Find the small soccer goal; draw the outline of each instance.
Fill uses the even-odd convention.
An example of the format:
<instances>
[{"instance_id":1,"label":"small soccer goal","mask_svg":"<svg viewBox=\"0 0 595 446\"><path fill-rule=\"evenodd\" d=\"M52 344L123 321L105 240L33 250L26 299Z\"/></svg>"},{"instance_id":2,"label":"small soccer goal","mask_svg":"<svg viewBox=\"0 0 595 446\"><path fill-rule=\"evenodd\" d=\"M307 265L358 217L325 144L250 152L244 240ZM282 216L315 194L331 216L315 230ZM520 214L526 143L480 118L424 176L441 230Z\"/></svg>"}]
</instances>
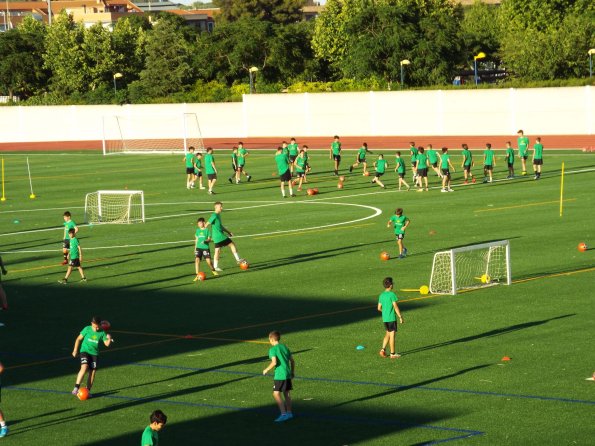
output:
<instances>
[{"instance_id":1,"label":"small soccer goal","mask_svg":"<svg viewBox=\"0 0 595 446\"><path fill-rule=\"evenodd\" d=\"M430 281L430 293L435 294L450 294L455 295L459 291L493 286L499 284L511 284L510 246L508 240L504 240L456 248L435 253Z\"/></svg>"},{"instance_id":2,"label":"small soccer goal","mask_svg":"<svg viewBox=\"0 0 595 446\"><path fill-rule=\"evenodd\" d=\"M96 192L88 193L85 198L85 222L91 224L122 224L139 223L145 221L144 198L143 191L115 190L101 190Z\"/></svg>"},{"instance_id":3,"label":"small soccer goal","mask_svg":"<svg viewBox=\"0 0 595 446\"><path fill-rule=\"evenodd\" d=\"M194 147L197 153L203 153L205 149L199 122L196 113L152 114L143 114L125 113L121 115L103 116L102 121L102 146L104 155L121 153L134 154L163 153L186 153L189 147Z\"/></svg>"}]
</instances>

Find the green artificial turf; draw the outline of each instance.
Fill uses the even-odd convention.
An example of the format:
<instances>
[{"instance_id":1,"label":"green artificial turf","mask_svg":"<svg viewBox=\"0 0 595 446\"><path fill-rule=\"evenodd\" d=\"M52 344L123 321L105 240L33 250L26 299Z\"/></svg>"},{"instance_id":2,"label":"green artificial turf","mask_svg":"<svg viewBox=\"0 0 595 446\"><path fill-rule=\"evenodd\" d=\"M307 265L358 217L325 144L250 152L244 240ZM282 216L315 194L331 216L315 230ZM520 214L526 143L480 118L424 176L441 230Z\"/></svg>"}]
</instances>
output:
<instances>
[{"instance_id":1,"label":"green artificial turf","mask_svg":"<svg viewBox=\"0 0 595 446\"><path fill-rule=\"evenodd\" d=\"M493 184L461 185L461 172L453 174L454 193L440 194L437 177L430 172L431 192L397 192L393 170L383 178L389 189L383 191L357 170L347 176L344 189L339 190L326 152L311 152L310 186L320 189L320 195L281 199L272 152L253 151L246 164L253 181L229 185L229 151L216 152L220 176L215 196L185 188L183 157L167 155L29 154L36 198L31 200L24 154L4 154L6 201L0 204L0 250L10 274L2 278L11 310L0 313L0 358L4 364L1 406L11 431L2 443L30 445L136 445L152 411L161 408L169 417L159 444L286 444L305 445L388 444L410 445L446 441L470 444L591 444L595 435L595 382L585 380L595 369L593 346L595 251L578 252L577 243L595 244L595 157L577 152L546 152L543 179L534 182L531 175L507 181L500 152ZM511 240L512 286L501 285L454 296L437 296L398 291L429 284L433 253L452 247L502 239ZM216 199L224 202L223 222L233 233L240 255L250 263L249 271L241 271L227 248L223 252L220 277L194 283L193 244L196 217L209 217ZM111 321L115 345L102 349L93 398L83 403L70 394L79 365L70 355L75 338L94 314ZM99 189L144 190L147 222L129 225L83 225L84 195ZM297 367L293 393L295 419L281 425L272 422L278 414L271 395L272 377L261 376L268 363L267 332L276 329L294 354ZM384 332L376 304L383 277L394 277L404 321L397 334L398 361L377 356ZM66 267L61 266L62 213L69 209L78 224L88 283L81 283L75 270L68 285L58 285ZM397 206L412 220L405 240L410 256L399 261L392 231L385 224ZM564 215L560 217L560 167L566 161ZM383 263L378 254L387 250L393 258ZM344 155L345 170L355 154ZM392 165L392 151L385 154Z\"/></svg>"}]
</instances>

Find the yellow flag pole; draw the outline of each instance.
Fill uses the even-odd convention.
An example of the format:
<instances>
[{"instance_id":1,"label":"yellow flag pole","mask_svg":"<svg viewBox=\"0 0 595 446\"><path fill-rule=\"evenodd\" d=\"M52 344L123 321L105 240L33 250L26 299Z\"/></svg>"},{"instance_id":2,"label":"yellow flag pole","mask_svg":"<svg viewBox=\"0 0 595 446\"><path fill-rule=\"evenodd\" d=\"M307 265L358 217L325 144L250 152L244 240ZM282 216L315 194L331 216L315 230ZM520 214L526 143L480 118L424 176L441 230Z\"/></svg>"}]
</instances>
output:
<instances>
[{"instance_id":1,"label":"yellow flag pole","mask_svg":"<svg viewBox=\"0 0 595 446\"><path fill-rule=\"evenodd\" d=\"M564 176L564 162L562 162L561 171L561 176L560 195L560 217L564 216L563 215L563 196Z\"/></svg>"},{"instance_id":2,"label":"yellow flag pole","mask_svg":"<svg viewBox=\"0 0 595 446\"><path fill-rule=\"evenodd\" d=\"M2 196L0 199L2 202L6 201L5 194L5 187L4 168L4 158L2 158L1 163L1 172L2 192Z\"/></svg>"}]
</instances>

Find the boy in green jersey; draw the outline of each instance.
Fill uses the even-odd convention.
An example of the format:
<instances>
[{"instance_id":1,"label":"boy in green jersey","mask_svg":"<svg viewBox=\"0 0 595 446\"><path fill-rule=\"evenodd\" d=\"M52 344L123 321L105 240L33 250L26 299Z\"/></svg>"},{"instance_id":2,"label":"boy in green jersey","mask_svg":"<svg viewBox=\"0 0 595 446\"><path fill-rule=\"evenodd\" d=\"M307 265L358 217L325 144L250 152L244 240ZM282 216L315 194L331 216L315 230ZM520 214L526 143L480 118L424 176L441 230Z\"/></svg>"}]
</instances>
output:
<instances>
[{"instance_id":1,"label":"boy in green jersey","mask_svg":"<svg viewBox=\"0 0 595 446\"><path fill-rule=\"evenodd\" d=\"M442 175L438 167L438 154L433 148L432 144L428 144L425 151L426 155L427 155L429 164L434 171L437 175L438 177L442 178Z\"/></svg>"},{"instance_id":2,"label":"boy in green jersey","mask_svg":"<svg viewBox=\"0 0 595 446\"><path fill-rule=\"evenodd\" d=\"M274 158L277 166L277 172L279 176L280 181L280 185L281 191L283 198L286 198L285 191L285 182L288 186L290 197L295 197L292 187L291 174L288 155L284 153L283 147L278 147Z\"/></svg>"},{"instance_id":3,"label":"boy in green jersey","mask_svg":"<svg viewBox=\"0 0 595 446\"><path fill-rule=\"evenodd\" d=\"M8 433L8 427L7 427L3 412L0 409L0 438L5 437ZM4 364L0 363L0 375L3 373L4 369L3 365Z\"/></svg>"},{"instance_id":4,"label":"boy in green jersey","mask_svg":"<svg viewBox=\"0 0 595 446\"><path fill-rule=\"evenodd\" d=\"M532 159L534 174L534 180L540 179L543 162L543 146L541 143L541 139L542 138L538 137L535 144L533 148L533 161Z\"/></svg>"},{"instance_id":5,"label":"boy in green jersey","mask_svg":"<svg viewBox=\"0 0 595 446\"><path fill-rule=\"evenodd\" d=\"M307 166L307 159L305 156L305 152L302 148L299 153L299 154L295 160L295 169L298 180L298 191L301 191L304 178L305 178Z\"/></svg>"},{"instance_id":6,"label":"boy in green jersey","mask_svg":"<svg viewBox=\"0 0 595 446\"><path fill-rule=\"evenodd\" d=\"M524 135L524 130L519 130L517 133L518 137L517 141L519 153L519 158L521 159L522 167L522 174L523 176L527 175L526 168L526 161L528 157L529 142L529 138Z\"/></svg>"},{"instance_id":7,"label":"boy in green jersey","mask_svg":"<svg viewBox=\"0 0 595 446\"><path fill-rule=\"evenodd\" d=\"M81 275L81 281L86 282L87 278L85 277L83 269L81 265L82 259L82 249L78 240L75 236L76 231L73 227L69 231L69 252L68 256L69 262L68 268L66 273L64 279L60 280L59 283L66 284L71 273L73 268L76 267Z\"/></svg>"},{"instance_id":8,"label":"boy in green jersey","mask_svg":"<svg viewBox=\"0 0 595 446\"><path fill-rule=\"evenodd\" d=\"M203 162L202 155L201 153L197 153L195 157L195 171L194 176L196 181L197 177L199 181L199 188L200 190L204 190L205 188L203 184L203 177L202 170Z\"/></svg>"},{"instance_id":9,"label":"boy in green jersey","mask_svg":"<svg viewBox=\"0 0 595 446\"><path fill-rule=\"evenodd\" d=\"M309 147L307 145L303 145L302 148L303 153L304 151L305 165L306 167L304 177L304 183L307 183L307 174L311 171L311 167L309 163L309 158L308 151Z\"/></svg>"},{"instance_id":10,"label":"boy in green jersey","mask_svg":"<svg viewBox=\"0 0 595 446\"><path fill-rule=\"evenodd\" d=\"M101 317L93 316L90 325L83 328L80 333L76 338L72 354L75 359L80 349L80 359L81 367L76 379L75 386L71 393L76 396L80 388L81 382L88 371L87 384L87 389L91 398L91 390L95 377L97 366L100 341L108 348L114 341L109 333L107 335L101 326Z\"/></svg>"},{"instance_id":11,"label":"boy in green jersey","mask_svg":"<svg viewBox=\"0 0 595 446\"><path fill-rule=\"evenodd\" d=\"M251 180L252 176L248 174L245 170L245 166L246 158L250 153L245 149L242 140L238 144L238 172L236 176L236 182L240 183L239 182L242 173L246 177L248 182L252 181Z\"/></svg>"},{"instance_id":12,"label":"boy in green jersey","mask_svg":"<svg viewBox=\"0 0 595 446\"><path fill-rule=\"evenodd\" d=\"M422 192L424 189L423 184L425 184L425 190L429 192L427 175L429 164L428 157L425 153L425 149L421 146L417 148L418 152L416 158L416 184L418 187L418 192Z\"/></svg>"},{"instance_id":13,"label":"boy in green jersey","mask_svg":"<svg viewBox=\"0 0 595 446\"><path fill-rule=\"evenodd\" d=\"M443 176L442 179L442 185L441 192L453 192L454 190L450 187L451 183L451 177L450 168L454 172L456 171L450 160L450 156L448 153L448 147L443 147L441 151L440 161L441 171Z\"/></svg>"},{"instance_id":14,"label":"boy in green jersey","mask_svg":"<svg viewBox=\"0 0 595 446\"><path fill-rule=\"evenodd\" d=\"M2 275L5 275L9 272L6 270L1 255L0 258L0 301L1 309L5 311L8 310L8 306L7 297L2 285Z\"/></svg>"},{"instance_id":15,"label":"boy in green jersey","mask_svg":"<svg viewBox=\"0 0 595 446\"><path fill-rule=\"evenodd\" d=\"M377 161L374 162L375 172L375 177L372 181L372 183L376 183L377 184L384 189L386 188L384 184L381 182L380 177L384 175L385 172L388 165L387 161L384 158L383 154L379 154L378 157Z\"/></svg>"},{"instance_id":16,"label":"boy in green jersey","mask_svg":"<svg viewBox=\"0 0 595 446\"><path fill-rule=\"evenodd\" d=\"M293 178L294 175L295 163L295 161L299 154L299 146L296 142L296 139L292 137L290 140L290 143L287 147L288 153L288 157L290 164L290 170Z\"/></svg>"},{"instance_id":17,"label":"boy in green jersey","mask_svg":"<svg viewBox=\"0 0 595 446\"><path fill-rule=\"evenodd\" d=\"M277 404L280 411L280 415L274 422L283 422L293 418L292 409L292 401L290 393L292 389L292 382L295 372L295 363L290 351L285 345L280 343L281 334L277 331L272 331L269 335L269 341L272 346L269 351L269 358L271 362L269 366L262 371L265 376L271 369L275 368L274 376L273 397ZM280 396L283 392L283 398Z\"/></svg>"},{"instance_id":18,"label":"boy in green jersey","mask_svg":"<svg viewBox=\"0 0 595 446\"><path fill-rule=\"evenodd\" d=\"M486 148L484 151L484 178L483 183L491 183L493 179L493 169L496 165L495 155L491 149L491 144L486 142Z\"/></svg>"},{"instance_id":19,"label":"boy in green jersey","mask_svg":"<svg viewBox=\"0 0 595 446\"><path fill-rule=\"evenodd\" d=\"M238 158L238 147L233 146L232 151L231 157L232 163L232 172L233 170L232 176L228 177L229 182L233 184L234 180L233 181L234 177L235 179L236 184L239 184Z\"/></svg>"},{"instance_id":20,"label":"boy in green jersey","mask_svg":"<svg viewBox=\"0 0 595 446\"><path fill-rule=\"evenodd\" d=\"M357 152L356 162L352 165L350 166L349 170L350 174L356 166L357 167L361 164L363 164L363 175L365 176L369 175L367 170L366 155L368 153L372 154L372 153L369 149L368 151L368 146L366 142L365 141L360 149L358 149L358 154Z\"/></svg>"},{"instance_id":21,"label":"boy in green jersey","mask_svg":"<svg viewBox=\"0 0 595 446\"><path fill-rule=\"evenodd\" d=\"M144 429L141 440L141 446L158 446L159 442L159 436L158 434L163 428L167 422L167 416L160 410L156 410L150 414L150 424Z\"/></svg>"},{"instance_id":22,"label":"boy in green jersey","mask_svg":"<svg viewBox=\"0 0 595 446\"><path fill-rule=\"evenodd\" d=\"M221 247L229 246L238 264L242 263L244 260L240 258L235 245L231 238L234 235L222 225L221 216L223 205L220 201L214 204L214 212L209 219L205 227L211 227L211 238L214 243L215 249L213 266L215 271L219 272L223 270L218 267Z\"/></svg>"},{"instance_id":23,"label":"boy in green jersey","mask_svg":"<svg viewBox=\"0 0 595 446\"><path fill-rule=\"evenodd\" d=\"M464 143L462 146L462 154L463 158L461 166L463 170L464 176L464 184L469 184L469 177L473 183L477 182L476 181L471 171L471 170L474 165L472 158L472 154L468 147L468 145Z\"/></svg>"},{"instance_id":24,"label":"boy in green jersey","mask_svg":"<svg viewBox=\"0 0 595 446\"><path fill-rule=\"evenodd\" d=\"M187 189L194 188L195 174L196 165L195 164L195 157L194 153L195 149L194 147L188 147L188 153L184 154L183 160L185 163L187 178Z\"/></svg>"},{"instance_id":25,"label":"boy in green jersey","mask_svg":"<svg viewBox=\"0 0 595 446\"><path fill-rule=\"evenodd\" d=\"M339 167L341 159L341 144L339 136L335 135L334 140L331 144L329 153L330 157L334 162L334 176L338 176Z\"/></svg>"},{"instance_id":26,"label":"boy in green jersey","mask_svg":"<svg viewBox=\"0 0 595 446\"><path fill-rule=\"evenodd\" d=\"M409 149L411 157L412 177L413 182L415 183L416 182L417 172L417 158L418 150L414 142L409 142L410 146Z\"/></svg>"},{"instance_id":27,"label":"boy in green jersey","mask_svg":"<svg viewBox=\"0 0 595 446\"><path fill-rule=\"evenodd\" d=\"M401 152L397 150L396 155L396 163L395 172L397 172L399 180L398 187L399 192L401 190L401 186L404 185L407 187L407 191L409 191L410 187L404 178L406 173L405 161L401 158Z\"/></svg>"},{"instance_id":28,"label":"boy in green jersey","mask_svg":"<svg viewBox=\"0 0 595 446\"><path fill-rule=\"evenodd\" d=\"M514 177L514 157L515 159L514 151L509 140L506 143L506 147L505 158L507 162L508 172L507 180L508 179L513 179Z\"/></svg>"},{"instance_id":29,"label":"boy in green jersey","mask_svg":"<svg viewBox=\"0 0 595 446\"><path fill-rule=\"evenodd\" d=\"M399 250L399 254L398 258L400 259L404 258L407 254L408 250L404 246L403 242L405 235L405 231L410 223L409 218L403 215L403 209L398 207L395 211L395 215L391 216L387 224L387 228L393 225L394 229L394 232Z\"/></svg>"},{"instance_id":30,"label":"boy in green jersey","mask_svg":"<svg viewBox=\"0 0 595 446\"><path fill-rule=\"evenodd\" d=\"M382 313L382 319L386 331L379 354L383 358L387 358L386 349L388 344L390 348L390 359L398 359L401 355L397 354L395 348L395 336L397 329L397 315L400 323L403 324L403 319L397 304L398 298L393 289L393 279L390 277L386 277L383 281L383 285L386 290L379 295L377 310Z\"/></svg>"},{"instance_id":31,"label":"boy in green jersey","mask_svg":"<svg viewBox=\"0 0 595 446\"><path fill-rule=\"evenodd\" d=\"M208 181L208 194L216 194L213 190L217 180L217 170L213 153L213 148L209 146L206 150L206 154L204 158L204 163Z\"/></svg>"},{"instance_id":32,"label":"boy in green jersey","mask_svg":"<svg viewBox=\"0 0 595 446\"><path fill-rule=\"evenodd\" d=\"M70 243L69 230L74 228L75 234L79 231L76 223L72 220L70 211L65 211L63 215L64 223L63 222L64 227L63 246L63 258L62 265L68 265L68 255L70 247Z\"/></svg>"},{"instance_id":33,"label":"boy in green jersey","mask_svg":"<svg viewBox=\"0 0 595 446\"><path fill-rule=\"evenodd\" d=\"M219 274L215 271L211 261L211 255L209 246L210 238L209 232L205 225L205 221L202 217L197 220L197 228L195 232L195 271L196 275L194 281L199 281L200 261L204 258L211 272L215 277Z\"/></svg>"}]
</instances>

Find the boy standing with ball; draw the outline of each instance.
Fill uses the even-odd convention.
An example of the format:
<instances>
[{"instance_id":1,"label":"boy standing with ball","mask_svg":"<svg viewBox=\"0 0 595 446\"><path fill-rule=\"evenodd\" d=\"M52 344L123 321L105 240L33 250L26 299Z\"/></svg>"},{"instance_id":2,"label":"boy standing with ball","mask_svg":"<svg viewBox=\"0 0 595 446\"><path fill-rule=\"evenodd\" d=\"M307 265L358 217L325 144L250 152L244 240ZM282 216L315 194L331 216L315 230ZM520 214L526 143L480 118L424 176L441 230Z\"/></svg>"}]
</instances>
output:
<instances>
[{"instance_id":1,"label":"boy standing with ball","mask_svg":"<svg viewBox=\"0 0 595 446\"><path fill-rule=\"evenodd\" d=\"M399 249L399 254L398 258L400 259L404 258L407 254L407 248L404 247L403 240L405 236L405 230L409 225L411 221L407 217L403 215L403 209L398 207L395 211L395 215L391 216L391 217L387 223L387 228L393 225L398 247Z\"/></svg>"},{"instance_id":2,"label":"boy standing with ball","mask_svg":"<svg viewBox=\"0 0 595 446\"><path fill-rule=\"evenodd\" d=\"M383 284L385 291L380 294L377 307L378 311L382 313L382 318L386 331L379 354L383 358L387 358L386 349L388 344L390 348L390 359L396 359L402 356L397 354L395 348L395 336L397 329L397 323L396 319L398 315L400 324L403 324L403 319L397 304L398 299L396 295L393 291L393 280L390 276L383 280Z\"/></svg>"},{"instance_id":3,"label":"boy standing with ball","mask_svg":"<svg viewBox=\"0 0 595 446\"><path fill-rule=\"evenodd\" d=\"M269 335L269 341L272 346L269 351L270 365L262 371L265 376L271 369L275 368L274 377L273 396L277 404L280 411L280 416L274 422L283 422L293 418L292 409L292 400L290 394L292 387L292 381L295 371L295 364L291 352L285 345L280 343L281 334L277 331L272 331ZM283 392L283 398L280 396Z\"/></svg>"},{"instance_id":4,"label":"boy standing with ball","mask_svg":"<svg viewBox=\"0 0 595 446\"><path fill-rule=\"evenodd\" d=\"M108 348L113 341L111 335L106 333L101 327L101 319L95 315L91 321L91 325L84 327L76 339L72 354L75 359L80 349L80 357L81 367L76 379L75 386L71 393L76 396L79 391L81 383L86 373L88 372L87 385L87 389L89 392L89 398L92 398L91 390L95 377L97 367L97 363L99 351L99 343L102 342Z\"/></svg>"},{"instance_id":5,"label":"boy standing with ball","mask_svg":"<svg viewBox=\"0 0 595 446\"><path fill-rule=\"evenodd\" d=\"M217 272L223 271L218 266L221 247L229 246L238 264L242 263L244 260L240 258L236 247L231 238L234 235L222 225L221 216L223 205L221 202L216 202L214 206L215 208L213 213L206 224L205 227L211 226L211 237L214 243L215 248L213 268Z\"/></svg>"},{"instance_id":6,"label":"boy standing with ball","mask_svg":"<svg viewBox=\"0 0 595 446\"><path fill-rule=\"evenodd\" d=\"M195 268L196 276L194 280L195 281L199 280L200 265L200 261L204 258L213 276L218 276L218 274L214 269L211 262L211 256L209 246L210 239L209 232L205 225L205 221L202 217L197 220L197 228L195 232Z\"/></svg>"}]
</instances>

